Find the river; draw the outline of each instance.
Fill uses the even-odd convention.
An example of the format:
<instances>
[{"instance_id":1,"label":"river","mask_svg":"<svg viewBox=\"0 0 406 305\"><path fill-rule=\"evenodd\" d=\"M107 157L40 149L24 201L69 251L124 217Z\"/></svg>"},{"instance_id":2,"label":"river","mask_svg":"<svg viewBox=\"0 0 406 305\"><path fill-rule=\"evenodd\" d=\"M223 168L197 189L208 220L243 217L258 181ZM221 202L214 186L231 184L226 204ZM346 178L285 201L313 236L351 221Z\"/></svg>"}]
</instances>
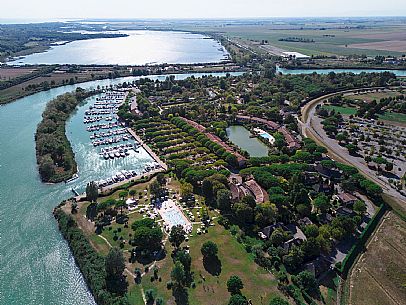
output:
<instances>
[{"instance_id":1,"label":"river","mask_svg":"<svg viewBox=\"0 0 406 305\"><path fill-rule=\"evenodd\" d=\"M72 145L77 158L80 175L79 179L68 185L62 184L48 185L40 182L36 164L34 134L47 102L61 94L75 90L77 87L92 88L136 80L139 77L128 77L112 80L102 80L60 87L26 97L0 107L0 242L0 270L1 274L0 285L0 304L14 305L45 304L95 304L75 263L67 245L58 230L56 222L52 215L52 209L63 200L72 196L70 188L75 187L82 191L87 181L97 180L106 168L111 171L115 170L115 164L97 166L102 160L95 157L94 150L89 143L89 136L82 122L82 112L85 106L81 106L69 121L67 127L67 137L73 141ZM139 157L140 162L149 162L149 158L141 153ZM176 79L184 79L192 74L175 75ZM149 78L164 80L165 76L149 76ZM212 73L223 77L226 73ZM198 77L206 74L193 74ZM238 76L242 73L230 73Z\"/></svg>"},{"instance_id":2,"label":"river","mask_svg":"<svg viewBox=\"0 0 406 305\"><path fill-rule=\"evenodd\" d=\"M74 41L66 44L53 46L45 52L32 54L16 60L8 62L8 64L16 65L33 64L68 64L91 65L95 64L100 65L137 65L171 63L169 64L216 63L228 58L228 53L225 49L218 41L203 35L183 32L161 31L134 30L132 31L120 31L119 33L127 34L127 37L92 39Z\"/></svg>"}]
</instances>

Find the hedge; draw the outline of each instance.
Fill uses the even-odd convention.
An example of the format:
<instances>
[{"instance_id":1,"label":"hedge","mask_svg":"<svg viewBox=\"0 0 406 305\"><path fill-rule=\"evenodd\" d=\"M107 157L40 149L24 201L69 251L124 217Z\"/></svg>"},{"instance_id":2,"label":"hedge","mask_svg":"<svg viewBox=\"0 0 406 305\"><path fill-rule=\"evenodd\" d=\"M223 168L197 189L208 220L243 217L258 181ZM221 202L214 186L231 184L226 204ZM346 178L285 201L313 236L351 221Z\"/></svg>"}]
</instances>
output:
<instances>
[{"instance_id":1,"label":"hedge","mask_svg":"<svg viewBox=\"0 0 406 305\"><path fill-rule=\"evenodd\" d=\"M354 244L342 263L342 265L339 271L343 277L347 276L348 272L351 268L359 254L364 251L366 242L374 231L387 210L386 204L382 203L373 217L369 222L363 231L358 238L356 243Z\"/></svg>"}]
</instances>

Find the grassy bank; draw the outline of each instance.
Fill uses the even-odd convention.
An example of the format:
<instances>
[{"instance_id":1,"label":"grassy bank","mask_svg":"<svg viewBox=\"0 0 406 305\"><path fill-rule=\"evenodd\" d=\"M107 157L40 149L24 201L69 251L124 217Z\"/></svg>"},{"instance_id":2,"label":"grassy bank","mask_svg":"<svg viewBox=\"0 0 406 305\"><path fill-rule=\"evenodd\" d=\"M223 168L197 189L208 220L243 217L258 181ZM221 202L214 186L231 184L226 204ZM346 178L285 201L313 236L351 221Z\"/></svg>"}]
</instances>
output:
<instances>
[{"instance_id":1,"label":"grassy bank","mask_svg":"<svg viewBox=\"0 0 406 305\"><path fill-rule=\"evenodd\" d=\"M79 88L75 91L77 92L64 94L49 102L42 116L43 118L39 124L35 135L37 163L39 167L39 171L42 181L54 183L61 182L70 178L77 172L77 166L72 148L65 134L66 121L81 101L95 93L93 92L87 92Z\"/></svg>"}]
</instances>

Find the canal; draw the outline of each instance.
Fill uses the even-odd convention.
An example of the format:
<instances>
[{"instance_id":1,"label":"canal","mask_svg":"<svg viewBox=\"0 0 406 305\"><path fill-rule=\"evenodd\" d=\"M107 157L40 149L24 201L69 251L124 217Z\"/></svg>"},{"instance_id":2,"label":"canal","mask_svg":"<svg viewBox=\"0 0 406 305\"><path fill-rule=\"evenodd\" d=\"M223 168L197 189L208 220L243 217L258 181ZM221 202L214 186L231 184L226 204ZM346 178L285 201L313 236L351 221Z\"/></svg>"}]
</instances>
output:
<instances>
[{"instance_id":1,"label":"canal","mask_svg":"<svg viewBox=\"0 0 406 305\"><path fill-rule=\"evenodd\" d=\"M83 118L82 113L84 106L81 106L68 123L67 130L68 138L73 141L72 145L77 158L80 178L70 184L44 184L40 181L36 164L34 134L47 102L61 94L72 91L79 87L88 89L100 86L107 86L138 79L136 76L112 80L101 80L56 88L29 96L0 107L0 238L0 251L1 255L0 268L2 275L0 283L0 304L15 305L61 304L94 304L94 301L84 282L83 278L76 265L67 245L58 230L57 224L52 215L52 209L63 200L72 196L70 188L74 187L82 190L88 181L99 179L99 175L105 171L109 174L116 169L114 164L98 163L104 160L95 159L94 148L88 144L90 140L82 122ZM141 153L139 157L140 162L149 162L149 158ZM175 78L184 79L192 74L178 74ZM149 78L163 80L168 76L149 76ZM195 78L206 74L194 74ZM218 73L217 76L225 76L225 73Z\"/></svg>"}]
</instances>

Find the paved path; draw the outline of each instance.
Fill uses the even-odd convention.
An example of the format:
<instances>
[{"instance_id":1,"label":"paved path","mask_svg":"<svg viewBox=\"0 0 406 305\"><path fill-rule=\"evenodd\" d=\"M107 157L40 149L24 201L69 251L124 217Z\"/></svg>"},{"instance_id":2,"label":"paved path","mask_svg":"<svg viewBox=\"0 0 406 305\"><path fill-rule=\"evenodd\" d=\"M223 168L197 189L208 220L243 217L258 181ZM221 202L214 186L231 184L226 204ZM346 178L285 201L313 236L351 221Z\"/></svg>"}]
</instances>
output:
<instances>
[{"instance_id":1,"label":"paved path","mask_svg":"<svg viewBox=\"0 0 406 305\"><path fill-rule=\"evenodd\" d=\"M333 159L356 167L361 173L382 187L384 193L389 196L394 200L406 211L406 197L401 194L390 186L387 182L379 178L366 164L362 162L362 159L349 155L347 150L338 144L336 140L329 138L322 127L320 118L315 115L316 107L328 98L338 94L347 93L345 94L356 92L360 90L371 90L379 88L358 88L360 89L347 90L341 91L323 96L312 100L302 107L301 112L302 116L299 122L303 136L312 138L323 145L328 149L328 153ZM384 89L380 86L379 89Z\"/></svg>"},{"instance_id":2,"label":"paved path","mask_svg":"<svg viewBox=\"0 0 406 305\"><path fill-rule=\"evenodd\" d=\"M156 155L148 145L144 143L144 142L131 128L127 128L128 131L136 140L148 153L165 171L168 169L167 165Z\"/></svg>"}]
</instances>

